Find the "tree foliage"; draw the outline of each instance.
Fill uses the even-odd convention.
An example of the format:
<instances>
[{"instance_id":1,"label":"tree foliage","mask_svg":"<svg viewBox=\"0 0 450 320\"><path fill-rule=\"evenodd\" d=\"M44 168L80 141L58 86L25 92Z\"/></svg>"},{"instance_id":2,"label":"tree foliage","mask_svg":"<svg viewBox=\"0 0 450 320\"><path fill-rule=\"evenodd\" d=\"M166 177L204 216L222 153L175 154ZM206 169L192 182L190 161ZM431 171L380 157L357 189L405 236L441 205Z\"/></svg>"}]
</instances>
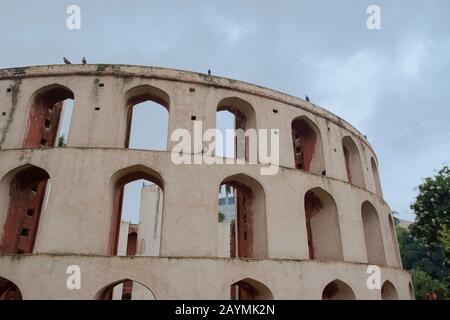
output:
<instances>
[{"instance_id":1,"label":"tree foliage","mask_svg":"<svg viewBox=\"0 0 450 320\"><path fill-rule=\"evenodd\" d=\"M446 166L435 176L426 178L424 182L418 187L419 193L415 202L410 206L416 216L416 221L411 229L411 234L422 241L425 245L430 247L432 250L437 248L442 247L443 234L445 235L446 230L450 229L450 168Z\"/></svg>"},{"instance_id":2,"label":"tree foliage","mask_svg":"<svg viewBox=\"0 0 450 320\"><path fill-rule=\"evenodd\" d=\"M435 279L434 279L425 272L418 269L414 269L416 270L411 271L411 277L414 284L415 290L415 295L417 300L424 300L427 293L432 292L436 293L439 300L448 299L447 287L441 282Z\"/></svg>"},{"instance_id":3,"label":"tree foliage","mask_svg":"<svg viewBox=\"0 0 450 320\"><path fill-rule=\"evenodd\" d=\"M416 299L424 299L427 292L434 292L438 294L439 299L445 299L450 297L450 271L449 267L450 247L450 169L446 165L435 176L426 178L422 184L418 187L419 193L411 207L416 216L416 221L409 227L409 231L401 227L397 227L397 233L400 250L404 268L410 270L416 294Z\"/></svg>"}]
</instances>

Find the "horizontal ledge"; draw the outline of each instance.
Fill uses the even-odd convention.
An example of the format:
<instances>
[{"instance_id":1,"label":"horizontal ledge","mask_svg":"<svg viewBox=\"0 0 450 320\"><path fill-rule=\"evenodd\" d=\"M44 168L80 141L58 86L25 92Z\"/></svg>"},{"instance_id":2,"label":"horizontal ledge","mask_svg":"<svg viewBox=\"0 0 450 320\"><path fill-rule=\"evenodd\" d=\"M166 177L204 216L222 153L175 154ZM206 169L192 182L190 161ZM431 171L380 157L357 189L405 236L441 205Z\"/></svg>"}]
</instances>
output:
<instances>
[{"instance_id":1,"label":"horizontal ledge","mask_svg":"<svg viewBox=\"0 0 450 320\"><path fill-rule=\"evenodd\" d=\"M234 263L284 263L315 264L330 265L342 265L363 267L373 265L368 263L344 261L330 260L312 260L308 259L272 258L261 259L253 258L238 258L216 257L201 257L179 256L113 256L94 254L57 253L37 253L33 254L23 254L19 255L13 254L0 254L0 260L5 259L10 259L14 261L18 261L23 259L44 258L58 259L59 258L72 258L95 259L122 260L140 260L175 261L179 260L188 261L212 261ZM408 272L399 267L387 266L378 266L383 269L389 269Z\"/></svg>"},{"instance_id":2,"label":"horizontal ledge","mask_svg":"<svg viewBox=\"0 0 450 320\"><path fill-rule=\"evenodd\" d=\"M47 148L12 148L0 149L0 153L7 152L30 152L61 151L67 150L82 151L96 151L94 150L107 151L121 152L132 153L151 153L172 154L172 151L149 150L137 149L115 148L97 147L49 147ZM369 190L354 184L352 184L347 181L328 176L324 176L317 174L297 169L280 165L279 168L299 174L308 175L349 185L350 187L358 189L368 193L374 196L381 201L387 206L389 207L388 203L379 195ZM232 164L230 165L242 166L252 166L263 167L268 165L259 163L257 164L252 164L247 163L243 164ZM177 166L189 166L193 165L200 166L210 166L207 164L180 164ZM227 159L220 157L210 157L208 158L223 159ZM200 154L194 154L190 153L186 155L194 156ZM221 165L219 164L214 164L214 166ZM230 164L222 164L224 165L228 165Z\"/></svg>"}]
</instances>

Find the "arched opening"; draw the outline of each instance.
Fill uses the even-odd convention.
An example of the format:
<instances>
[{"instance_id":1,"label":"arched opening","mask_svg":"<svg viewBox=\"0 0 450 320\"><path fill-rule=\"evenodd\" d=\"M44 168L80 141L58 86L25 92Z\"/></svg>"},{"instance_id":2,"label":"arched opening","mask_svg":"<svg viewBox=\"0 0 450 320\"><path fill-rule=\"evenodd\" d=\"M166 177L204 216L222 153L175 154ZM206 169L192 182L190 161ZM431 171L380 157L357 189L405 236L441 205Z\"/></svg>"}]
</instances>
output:
<instances>
[{"instance_id":1,"label":"arched opening","mask_svg":"<svg viewBox=\"0 0 450 320\"><path fill-rule=\"evenodd\" d=\"M25 135L23 142L23 148L37 148L46 147L65 146L67 141L74 99L74 95L71 90L61 85L54 84L41 89L33 95L30 108Z\"/></svg>"},{"instance_id":2,"label":"arched opening","mask_svg":"<svg viewBox=\"0 0 450 320\"><path fill-rule=\"evenodd\" d=\"M409 292L410 298L411 300L415 300L415 295L413 286L411 282L409 282Z\"/></svg>"},{"instance_id":3,"label":"arched opening","mask_svg":"<svg viewBox=\"0 0 450 320\"><path fill-rule=\"evenodd\" d=\"M33 166L26 166L16 170L11 173L9 187L9 198L7 215L0 246L0 253L5 254L28 254L33 252L35 242L40 218L43 209L46 196L46 192L50 177L46 171L40 168Z\"/></svg>"},{"instance_id":4,"label":"arched opening","mask_svg":"<svg viewBox=\"0 0 450 320\"><path fill-rule=\"evenodd\" d=\"M126 94L126 105L127 127L125 142L125 147L129 148L147 150L155 150L166 151L168 143L168 132L169 114L170 98L165 92L155 87L148 85L142 85L129 90Z\"/></svg>"},{"instance_id":5,"label":"arched opening","mask_svg":"<svg viewBox=\"0 0 450 320\"><path fill-rule=\"evenodd\" d=\"M322 142L320 132L317 126L310 120L307 117L303 116L293 120L291 127L292 131L293 147L295 158L295 165L296 169L299 169L317 174L321 174L325 175L325 171Z\"/></svg>"},{"instance_id":6,"label":"arched opening","mask_svg":"<svg viewBox=\"0 0 450 320\"><path fill-rule=\"evenodd\" d=\"M22 295L19 288L12 282L7 279L0 277L0 301L5 300L22 300Z\"/></svg>"},{"instance_id":7,"label":"arched opening","mask_svg":"<svg viewBox=\"0 0 450 320\"><path fill-rule=\"evenodd\" d=\"M316 188L308 191L305 195L305 210L309 252L310 259L325 260L343 260L343 253L340 228L339 220L336 203L330 194L320 188Z\"/></svg>"},{"instance_id":8,"label":"arched opening","mask_svg":"<svg viewBox=\"0 0 450 320\"><path fill-rule=\"evenodd\" d=\"M376 194L377 194L382 197L382 192L380 179L377 167L377 165L373 157L371 159L371 164L373 175L374 182Z\"/></svg>"},{"instance_id":9,"label":"arched opening","mask_svg":"<svg viewBox=\"0 0 450 320\"><path fill-rule=\"evenodd\" d=\"M401 260L397 238L396 228L392 217L390 213L388 216L390 232L391 236L392 247L394 251L396 262L396 266L401 267Z\"/></svg>"},{"instance_id":10,"label":"arched opening","mask_svg":"<svg viewBox=\"0 0 450 320\"><path fill-rule=\"evenodd\" d=\"M397 291L394 286L390 281L385 281L381 289L381 296L382 300L398 300L399 298L397 292Z\"/></svg>"},{"instance_id":11,"label":"arched opening","mask_svg":"<svg viewBox=\"0 0 450 320\"><path fill-rule=\"evenodd\" d=\"M266 215L265 196L262 186L255 180L245 175L240 174L225 179L221 184L221 190L229 188L233 191L232 197L228 197L229 204L231 199L233 199L227 213L220 212L222 206L221 205L222 194L219 190L219 207L218 230L218 256L225 257L252 258L267 258L268 254L267 247Z\"/></svg>"},{"instance_id":12,"label":"arched opening","mask_svg":"<svg viewBox=\"0 0 450 320\"><path fill-rule=\"evenodd\" d=\"M155 297L151 289L140 283L129 279L125 279L107 286L105 287L96 295L96 299L101 300L155 300Z\"/></svg>"},{"instance_id":13,"label":"arched opening","mask_svg":"<svg viewBox=\"0 0 450 320\"><path fill-rule=\"evenodd\" d=\"M221 100L218 105L216 116L216 127L222 135L223 141L217 140L216 155L218 156L233 157L237 159L241 159L257 161L256 134L256 117L254 109L249 103L242 99L235 97L229 97Z\"/></svg>"},{"instance_id":14,"label":"arched opening","mask_svg":"<svg viewBox=\"0 0 450 320\"><path fill-rule=\"evenodd\" d=\"M368 263L377 265L382 266L386 266L386 261L384 248L382 236L380 223L377 211L374 207L370 202L366 201L362 205L361 209L364 232Z\"/></svg>"},{"instance_id":15,"label":"arched opening","mask_svg":"<svg viewBox=\"0 0 450 320\"><path fill-rule=\"evenodd\" d=\"M231 285L230 292L230 299L233 300L273 300L273 295L269 288L262 283L253 279L247 278L237 282Z\"/></svg>"},{"instance_id":16,"label":"arched opening","mask_svg":"<svg viewBox=\"0 0 450 320\"><path fill-rule=\"evenodd\" d=\"M125 256L159 256L160 248L161 227L163 206L163 181L161 177L157 172L142 166L136 166L122 170L113 177L113 191L114 193L113 214L110 239L109 252L112 255Z\"/></svg>"},{"instance_id":17,"label":"arched opening","mask_svg":"<svg viewBox=\"0 0 450 320\"><path fill-rule=\"evenodd\" d=\"M322 300L356 300L355 294L354 293L350 286L345 283L345 282L339 280L335 280L331 282L324 288L322 295Z\"/></svg>"},{"instance_id":18,"label":"arched opening","mask_svg":"<svg viewBox=\"0 0 450 320\"><path fill-rule=\"evenodd\" d=\"M360 154L358 148L353 140L349 135L343 138L342 142L345 161L345 165L346 169L348 182L364 188L365 187L363 171Z\"/></svg>"}]
</instances>

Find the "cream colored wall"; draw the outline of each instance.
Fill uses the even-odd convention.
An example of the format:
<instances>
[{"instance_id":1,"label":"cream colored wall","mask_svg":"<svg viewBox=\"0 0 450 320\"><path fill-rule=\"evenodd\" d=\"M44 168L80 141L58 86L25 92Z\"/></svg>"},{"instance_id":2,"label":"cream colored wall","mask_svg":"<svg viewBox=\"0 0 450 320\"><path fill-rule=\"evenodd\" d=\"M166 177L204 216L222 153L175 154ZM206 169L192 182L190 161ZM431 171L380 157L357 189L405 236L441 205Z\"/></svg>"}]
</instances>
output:
<instances>
[{"instance_id":1,"label":"cream colored wall","mask_svg":"<svg viewBox=\"0 0 450 320\"><path fill-rule=\"evenodd\" d=\"M160 256L160 250L161 228L163 203L163 193L159 187L155 185L150 185L142 188L141 191L141 198L139 219L140 221L138 229L137 255L144 256Z\"/></svg>"},{"instance_id":2,"label":"cream colored wall","mask_svg":"<svg viewBox=\"0 0 450 320\"><path fill-rule=\"evenodd\" d=\"M223 222L221 223L217 223L218 232L217 249L217 257L225 258L230 257L230 223Z\"/></svg>"},{"instance_id":3,"label":"cream colored wall","mask_svg":"<svg viewBox=\"0 0 450 320\"><path fill-rule=\"evenodd\" d=\"M121 220L120 222L118 243L117 254L119 256L126 256L127 254L128 240L129 231L129 227L130 223L126 221Z\"/></svg>"},{"instance_id":4,"label":"cream colored wall","mask_svg":"<svg viewBox=\"0 0 450 320\"><path fill-rule=\"evenodd\" d=\"M371 202L379 214L385 248L389 265L397 265L388 222L389 208L379 197L345 182L305 173L297 170L284 168L275 176L259 176L260 165L214 165L210 166L190 165L173 165L168 152L160 152L113 149L56 148L46 150L3 150L0 177L22 165L31 164L45 169L51 177L52 189L49 196L47 209L40 222L35 251L58 253L64 252L106 254L112 215L113 185L111 179L118 170L139 164L159 172L165 183L163 216L161 238L161 256L189 256L214 257L216 253L217 229L217 191L221 182L227 177L237 174L244 174L258 181L264 189L266 204L266 220L268 257L273 258L308 258L303 198L306 192L318 186L332 195L337 205L343 245L344 259L348 261L366 262L364 239L360 205L367 199ZM8 190L8 180L0 182L2 190ZM1 220L5 220L6 210L0 213ZM192 188L192 181L196 181L196 187Z\"/></svg>"},{"instance_id":5,"label":"cream colored wall","mask_svg":"<svg viewBox=\"0 0 450 320\"><path fill-rule=\"evenodd\" d=\"M245 270L251 271L244 262L215 260L217 253L217 190L223 179L236 174L244 174L259 182L264 191L268 258L273 259L308 259L308 252L304 206L304 195L310 189L320 187L329 193L336 202L345 262L367 263L360 204L367 200L371 202L379 216L384 249L388 267L402 267L398 257L398 246L393 242L388 219L391 208L376 194L370 160L375 154L363 136L343 120L323 109L297 98L242 82L175 70L126 66L72 66L37 67L20 70L0 70L0 225L5 224L10 178L18 167L31 164L41 167L49 173L52 185L45 214L41 217L35 248L36 253L60 253L106 255L112 216L113 190L113 176L122 169L137 165L153 169L161 175L165 186L161 233L161 256L174 257L208 257L206 260L187 259L186 268L216 267L234 282L245 276ZM193 131L192 113L204 122L203 130L215 127L216 109L218 102L227 97L238 97L250 103L255 109L257 128L280 129L280 170L276 176L260 176L260 165L173 165L169 153L123 149L126 121L124 92L142 84L152 85L166 92L170 98L169 133L178 127ZM26 128L30 99L38 89L56 82L71 89L76 94L67 148L19 150ZM323 154L327 177L295 170L291 131L291 120L304 114L319 127L323 145ZM265 282L269 274L259 270L256 275L273 290L275 297L303 297L309 291L314 298L323 282L309 283L302 274L292 273L293 278L279 276L280 285ZM342 137L350 135L360 151L366 190L347 183L342 144ZM194 279L188 279L182 288L169 288L161 291L162 297L203 297L204 290L217 297L220 286L207 289L188 284ZM108 258L97 258L91 267L100 272L99 264L110 263L113 269L126 262L137 264L132 275L148 274L143 257L135 260ZM337 271L315 262L301 263L306 273L313 265L323 269L320 281L337 276ZM407 288L407 276L397 269L385 269L394 277L393 284ZM343 264L339 275L353 281L355 264ZM271 261L248 263L263 268L273 267ZM156 278L148 285L157 287L163 281ZM18 89L9 94L6 88L15 83ZM174 266L175 260L162 260L158 263ZM287 268L298 268L299 262L287 262ZM27 295L36 297L39 293L31 288ZM30 259L43 259L44 264L52 259L38 256ZM2 257L0 261L8 268L8 258ZM111 278L104 276L105 283L113 277L120 274L112 272ZM8 273L12 271L12 278L17 278L13 270L0 268ZM89 292L93 296L94 288L87 284ZM287 270L280 268L274 274L280 274ZM299 287L291 286L294 280L299 282ZM88 266L88 258L79 258ZM52 292L40 293L51 296Z\"/></svg>"},{"instance_id":6,"label":"cream colored wall","mask_svg":"<svg viewBox=\"0 0 450 320\"><path fill-rule=\"evenodd\" d=\"M366 285L367 275L367 265L341 262L331 263L321 263L313 261L230 259L208 258L167 258L145 257L110 257L71 255L47 255L43 254L18 258L10 256L0 256L0 268L2 275L17 284L21 291L24 299L94 299L104 287L123 279L131 279L149 288L157 300L174 299L229 299L229 286L238 281L249 278L259 281L270 289L275 299L321 299L323 290L328 283L337 279L341 280L350 286L358 299L381 299L381 290L369 290ZM409 288L409 273L401 269L381 268L381 283L388 279L395 286L400 299L410 299ZM71 265L78 265L81 270L81 290L68 290L66 286L66 268Z\"/></svg>"}]
</instances>

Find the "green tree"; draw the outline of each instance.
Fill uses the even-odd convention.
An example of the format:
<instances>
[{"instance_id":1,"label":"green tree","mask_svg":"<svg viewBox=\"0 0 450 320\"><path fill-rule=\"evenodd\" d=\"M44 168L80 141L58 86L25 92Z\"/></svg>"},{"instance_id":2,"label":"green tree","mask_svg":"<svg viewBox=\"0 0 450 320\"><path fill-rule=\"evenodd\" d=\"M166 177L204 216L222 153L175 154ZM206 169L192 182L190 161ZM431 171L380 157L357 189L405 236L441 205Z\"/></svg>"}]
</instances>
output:
<instances>
[{"instance_id":1,"label":"green tree","mask_svg":"<svg viewBox=\"0 0 450 320\"><path fill-rule=\"evenodd\" d=\"M448 267L450 266L450 228L444 226L441 231L440 234L440 240L442 244L443 249L445 254L445 262Z\"/></svg>"},{"instance_id":2,"label":"green tree","mask_svg":"<svg viewBox=\"0 0 450 320\"><path fill-rule=\"evenodd\" d=\"M443 247L442 239L442 235L446 230L450 229L450 169L447 165L433 177L429 177L418 187L419 193L415 202L410 206L416 215L416 222L411 229L411 234L422 241L425 245L430 247L430 250L438 249Z\"/></svg>"},{"instance_id":3,"label":"green tree","mask_svg":"<svg viewBox=\"0 0 450 320\"><path fill-rule=\"evenodd\" d=\"M445 283L450 275L449 271L443 264L444 255L442 250L434 250L430 252L426 246L418 239L414 239L408 231L404 228L397 226L397 235L403 266L406 270L411 270L418 269L427 273L431 277L441 282Z\"/></svg>"},{"instance_id":4,"label":"green tree","mask_svg":"<svg viewBox=\"0 0 450 320\"><path fill-rule=\"evenodd\" d=\"M65 135L61 135L58 140L58 147L66 147L66 142Z\"/></svg>"},{"instance_id":5,"label":"green tree","mask_svg":"<svg viewBox=\"0 0 450 320\"><path fill-rule=\"evenodd\" d=\"M434 177L425 178L423 183L418 187L419 193L411 207L416 216L416 221L409 228L409 232L405 229L397 227L397 234L404 268L410 270L413 282L416 289L416 295L417 299L424 299L426 293L432 291L436 292L441 300L450 297L450 271L449 267L450 245L450 237L449 233L450 227L450 170L448 166L444 166Z\"/></svg>"},{"instance_id":6,"label":"green tree","mask_svg":"<svg viewBox=\"0 0 450 320\"><path fill-rule=\"evenodd\" d=\"M437 280L432 278L426 272L416 269L411 272L411 277L414 284L415 294L417 300L424 300L427 293L431 292L435 292L437 295L439 300L443 300L448 299L447 289L446 285Z\"/></svg>"}]
</instances>

